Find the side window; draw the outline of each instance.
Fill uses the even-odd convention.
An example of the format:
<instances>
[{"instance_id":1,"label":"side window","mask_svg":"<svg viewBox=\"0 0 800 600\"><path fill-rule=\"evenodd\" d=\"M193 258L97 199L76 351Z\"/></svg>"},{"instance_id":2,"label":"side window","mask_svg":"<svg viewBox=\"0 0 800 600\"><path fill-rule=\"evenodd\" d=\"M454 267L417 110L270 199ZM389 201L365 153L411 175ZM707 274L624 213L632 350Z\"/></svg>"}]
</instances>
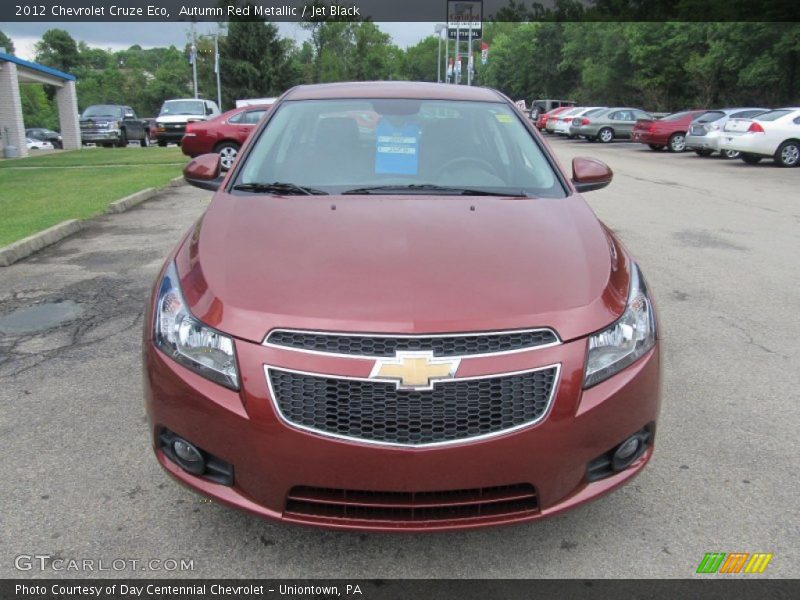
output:
<instances>
[{"instance_id":1,"label":"side window","mask_svg":"<svg viewBox=\"0 0 800 600\"><path fill-rule=\"evenodd\" d=\"M793 121L794 124L800 125L800 116L798 117L796 117Z\"/></svg>"},{"instance_id":2,"label":"side window","mask_svg":"<svg viewBox=\"0 0 800 600\"><path fill-rule=\"evenodd\" d=\"M609 115L609 119L613 121L616 121L621 120L622 111L615 111Z\"/></svg>"},{"instance_id":3,"label":"side window","mask_svg":"<svg viewBox=\"0 0 800 600\"><path fill-rule=\"evenodd\" d=\"M244 112L241 112L234 115L228 119L228 123L241 123L243 118Z\"/></svg>"},{"instance_id":4,"label":"side window","mask_svg":"<svg viewBox=\"0 0 800 600\"><path fill-rule=\"evenodd\" d=\"M244 112L244 118L243 122L246 124L256 125L259 122L265 111L261 110L256 110L252 111Z\"/></svg>"}]
</instances>

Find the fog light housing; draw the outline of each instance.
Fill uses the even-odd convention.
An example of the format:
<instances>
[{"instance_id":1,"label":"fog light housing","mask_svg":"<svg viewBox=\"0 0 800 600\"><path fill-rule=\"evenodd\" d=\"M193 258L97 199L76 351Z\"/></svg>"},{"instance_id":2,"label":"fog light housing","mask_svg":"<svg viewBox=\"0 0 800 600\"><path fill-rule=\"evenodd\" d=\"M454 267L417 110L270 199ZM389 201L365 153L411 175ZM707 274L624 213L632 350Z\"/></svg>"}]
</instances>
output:
<instances>
[{"instance_id":1,"label":"fog light housing","mask_svg":"<svg viewBox=\"0 0 800 600\"><path fill-rule=\"evenodd\" d=\"M655 429L653 422L624 440L612 449L590 461L587 465L586 481L593 482L608 477L629 467L641 457L652 442Z\"/></svg>"},{"instance_id":2,"label":"fog light housing","mask_svg":"<svg viewBox=\"0 0 800 600\"><path fill-rule=\"evenodd\" d=\"M188 473L221 485L232 486L234 482L234 474L233 465L200 448L193 443L162 427L157 430L157 445L167 458Z\"/></svg>"}]
</instances>

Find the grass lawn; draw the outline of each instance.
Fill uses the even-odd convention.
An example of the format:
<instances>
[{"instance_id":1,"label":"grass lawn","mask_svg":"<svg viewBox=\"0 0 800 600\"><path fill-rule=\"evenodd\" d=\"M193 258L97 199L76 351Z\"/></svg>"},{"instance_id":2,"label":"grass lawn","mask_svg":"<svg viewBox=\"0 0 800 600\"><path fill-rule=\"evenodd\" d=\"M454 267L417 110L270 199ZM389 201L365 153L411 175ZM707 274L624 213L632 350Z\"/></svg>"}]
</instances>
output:
<instances>
[{"instance_id":1,"label":"grass lawn","mask_svg":"<svg viewBox=\"0 0 800 600\"><path fill-rule=\"evenodd\" d=\"M60 152L37 156L36 151L32 151L30 156L22 159L6 160L0 160L0 169L7 168L32 167L65 167L107 165L142 164L187 163L188 159L181 151L180 147L169 147L165 148L153 147L144 149L135 147L121 148L94 148L90 147L79 150Z\"/></svg>"},{"instance_id":2,"label":"grass lawn","mask_svg":"<svg viewBox=\"0 0 800 600\"><path fill-rule=\"evenodd\" d=\"M162 186L181 174L182 168L188 159L180 153L180 148L149 148L109 149L99 148L52 154L22 159L0 161L0 247L69 219L84 219L103 213L109 203L145 188Z\"/></svg>"}]
</instances>

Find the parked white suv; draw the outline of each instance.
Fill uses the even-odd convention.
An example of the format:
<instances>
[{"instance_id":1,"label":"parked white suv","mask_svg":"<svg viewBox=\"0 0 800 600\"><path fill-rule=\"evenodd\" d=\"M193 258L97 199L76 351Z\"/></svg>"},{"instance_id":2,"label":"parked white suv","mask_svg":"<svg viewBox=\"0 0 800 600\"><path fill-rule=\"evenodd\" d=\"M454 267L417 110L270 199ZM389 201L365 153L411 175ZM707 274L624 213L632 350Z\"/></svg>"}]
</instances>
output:
<instances>
[{"instance_id":1,"label":"parked white suv","mask_svg":"<svg viewBox=\"0 0 800 600\"><path fill-rule=\"evenodd\" d=\"M173 99L165 101L156 120L156 137L159 146L165 146L170 142L180 144L186 129L187 123L195 121L203 121L211 119L220 114L220 110L216 103L210 100L194 98L188 99Z\"/></svg>"}]
</instances>

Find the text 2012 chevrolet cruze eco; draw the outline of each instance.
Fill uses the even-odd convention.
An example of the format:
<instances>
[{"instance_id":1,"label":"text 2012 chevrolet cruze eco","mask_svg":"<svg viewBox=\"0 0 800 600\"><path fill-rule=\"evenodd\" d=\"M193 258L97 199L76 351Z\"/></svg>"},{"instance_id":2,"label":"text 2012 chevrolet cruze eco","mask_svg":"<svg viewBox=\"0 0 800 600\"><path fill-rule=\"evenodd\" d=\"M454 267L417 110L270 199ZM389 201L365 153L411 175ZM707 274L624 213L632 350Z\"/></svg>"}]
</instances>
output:
<instances>
[{"instance_id":1,"label":"text 2012 chevrolet cruze eco","mask_svg":"<svg viewBox=\"0 0 800 600\"><path fill-rule=\"evenodd\" d=\"M197 156L183 171L192 184L217 190L209 207L171 253L157 279L147 314L144 350L146 403L156 458L175 479L214 500L269 518L328 527L379 530L435 530L527 521L561 512L616 488L636 475L651 458L660 399L659 347L653 305L640 269L612 232L601 224L579 193L608 185L612 172L598 160L575 158L569 179L523 114L504 96L490 89L419 83L382 82L301 86L286 92L243 148L233 168L221 180L218 154Z\"/></svg>"}]
</instances>

